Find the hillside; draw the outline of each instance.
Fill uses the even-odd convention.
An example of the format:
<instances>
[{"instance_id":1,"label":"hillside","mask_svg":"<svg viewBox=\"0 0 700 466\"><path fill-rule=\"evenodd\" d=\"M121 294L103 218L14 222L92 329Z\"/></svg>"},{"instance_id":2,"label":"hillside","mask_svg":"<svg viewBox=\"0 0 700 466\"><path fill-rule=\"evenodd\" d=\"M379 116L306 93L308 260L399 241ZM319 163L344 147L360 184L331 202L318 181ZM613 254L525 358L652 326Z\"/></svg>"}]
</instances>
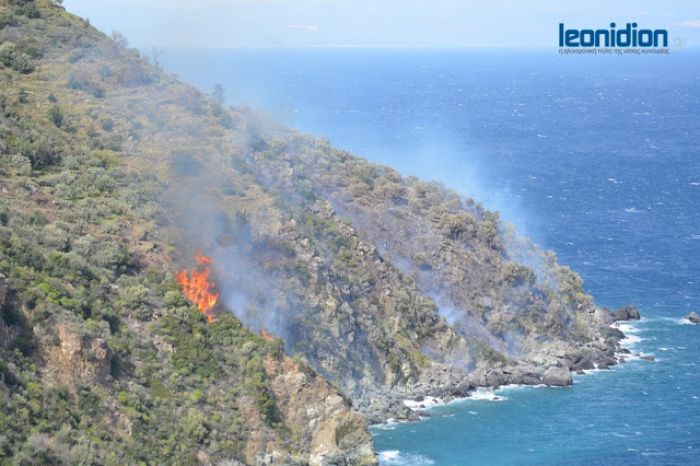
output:
<instances>
[{"instance_id":1,"label":"hillside","mask_svg":"<svg viewBox=\"0 0 700 466\"><path fill-rule=\"evenodd\" d=\"M371 464L375 462L367 422L413 416L401 400L420 395L467 395L471 388L506 383L570 384L570 369L614 364L620 336L584 291L580 277L503 224L496 214L440 185L411 178L333 148L328 142L286 129L247 108L229 108L145 61L118 33L108 37L54 3L37 0L1 0L0 9L0 335L0 463L5 464L195 464ZM198 250L210 259L212 292L211 320L188 301L176 279L180 271L194 269Z\"/></svg>"}]
</instances>

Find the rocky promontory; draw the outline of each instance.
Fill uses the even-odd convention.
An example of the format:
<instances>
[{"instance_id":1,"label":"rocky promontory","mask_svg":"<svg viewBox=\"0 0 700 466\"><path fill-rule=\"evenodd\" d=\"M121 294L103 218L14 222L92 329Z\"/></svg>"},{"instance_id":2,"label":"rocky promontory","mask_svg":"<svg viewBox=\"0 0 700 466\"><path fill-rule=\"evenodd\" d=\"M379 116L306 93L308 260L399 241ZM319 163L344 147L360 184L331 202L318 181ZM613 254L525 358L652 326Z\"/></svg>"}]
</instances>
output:
<instances>
[{"instance_id":1,"label":"rocky promontory","mask_svg":"<svg viewBox=\"0 0 700 466\"><path fill-rule=\"evenodd\" d=\"M394 417L415 418L404 398L466 396L478 387L523 384L571 385L571 372L616 364L623 334L611 323L640 316L631 305L611 313L595 304L577 273L558 262L556 255L523 238L497 213L441 184L404 175L333 147L328 140L295 132L246 107L230 107L149 63L119 32L106 35L50 0L0 0L0 391L0 424L13 427L0 435L2 454L14 463L75 464L371 464L375 462L367 423ZM178 278L192 267L195 250L207 256L207 296L213 298L204 316Z\"/></svg>"}]
</instances>

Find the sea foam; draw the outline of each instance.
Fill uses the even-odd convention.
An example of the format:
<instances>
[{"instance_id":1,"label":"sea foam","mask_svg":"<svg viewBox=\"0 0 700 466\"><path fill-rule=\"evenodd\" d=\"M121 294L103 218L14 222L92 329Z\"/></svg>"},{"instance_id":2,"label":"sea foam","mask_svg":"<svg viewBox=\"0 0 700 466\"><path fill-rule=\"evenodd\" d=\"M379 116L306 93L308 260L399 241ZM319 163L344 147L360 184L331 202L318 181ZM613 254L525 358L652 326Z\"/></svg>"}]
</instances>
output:
<instances>
[{"instance_id":1,"label":"sea foam","mask_svg":"<svg viewBox=\"0 0 700 466\"><path fill-rule=\"evenodd\" d=\"M435 461L423 455L399 452L399 450L386 450L378 453L378 458L380 466L419 466L434 465Z\"/></svg>"}]
</instances>

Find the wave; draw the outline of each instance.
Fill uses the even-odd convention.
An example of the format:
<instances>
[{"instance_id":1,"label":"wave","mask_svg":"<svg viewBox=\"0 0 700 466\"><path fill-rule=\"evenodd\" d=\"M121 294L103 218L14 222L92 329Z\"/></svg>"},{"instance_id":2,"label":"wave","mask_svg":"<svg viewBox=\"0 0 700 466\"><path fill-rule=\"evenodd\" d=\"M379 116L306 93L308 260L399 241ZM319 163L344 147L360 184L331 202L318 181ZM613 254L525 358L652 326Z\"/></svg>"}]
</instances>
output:
<instances>
[{"instance_id":1,"label":"wave","mask_svg":"<svg viewBox=\"0 0 700 466\"><path fill-rule=\"evenodd\" d=\"M384 423L380 423L371 425L370 428L373 430L377 430L388 431L395 430L398 423L396 422L389 422L394 420L393 419L389 419Z\"/></svg>"},{"instance_id":2,"label":"wave","mask_svg":"<svg viewBox=\"0 0 700 466\"><path fill-rule=\"evenodd\" d=\"M626 334L625 339L624 337L621 341L620 339L620 344L624 347L630 349L645 339L636 335L632 334Z\"/></svg>"},{"instance_id":3,"label":"wave","mask_svg":"<svg viewBox=\"0 0 700 466\"><path fill-rule=\"evenodd\" d=\"M414 411L425 410L438 406L444 405L445 404L443 400L437 397L429 396L425 396L421 401L417 401L408 399L403 400L403 405Z\"/></svg>"},{"instance_id":4,"label":"wave","mask_svg":"<svg viewBox=\"0 0 700 466\"><path fill-rule=\"evenodd\" d=\"M483 401L498 402L506 401L508 398L504 396L498 395L495 392L493 388L487 387L478 387L475 391L471 393L468 399L473 400Z\"/></svg>"},{"instance_id":5,"label":"wave","mask_svg":"<svg viewBox=\"0 0 700 466\"><path fill-rule=\"evenodd\" d=\"M635 324L627 322L623 323L617 323L613 325L616 327L626 335L629 334L638 333L640 330L636 324Z\"/></svg>"},{"instance_id":6,"label":"wave","mask_svg":"<svg viewBox=\"0 0 700 466\"><path fill-rule=\"evenodd\" d=\"M641 330L639 327L640 322L619 322L613 325L624 333L625 337L619 342L622 347L627 349L632 350L636 349L637 345L646 339L637 335ZM628 355L622 355L626 357Z\"/></svg>"},{"instance_id":7,"label":"wave","mask_svg":"<svg viewBox=\"0 0 700 466\"><path fill-rule=\"evenodd\" d=\"M457 397L447 402L441 398L430 396L426 396L420 401L408 399L403 400L403 405L414 411L425 411L436 407L450 405L461 402L468 401L477 401L500 402L507 401L508 397L495 393L504 389L540 387L540 385L535 386L531 385L506 385L496 389L489 387L478 387L466 397Z\"/></svg>"},{"instance_id":8,"label":"wave","mask_svg":"<svg viewBox=\"0 0 700 466\"><path fill-rule=\"evenodd\" d=\"M645 331L644 325L639 324L647 324L659 322L663 322L684 325L693 324L685 317L676 317L653 315L655 316L643 317L634 323L628 321L624 323L615 323L614 326L617 326L623 333Z\"/></svg>"},{"instance_id":9,"label":"wave","mask_svg":"<svg viewBox=\"0 0 700 466\"><path fill-rule=\"evenodd\" d=\"M435 461L423 455L407 453L403 453L398 450L386 450L378 453L379 466L417 466L432 465L436 464Z\"/></svg>"}]
</instances>

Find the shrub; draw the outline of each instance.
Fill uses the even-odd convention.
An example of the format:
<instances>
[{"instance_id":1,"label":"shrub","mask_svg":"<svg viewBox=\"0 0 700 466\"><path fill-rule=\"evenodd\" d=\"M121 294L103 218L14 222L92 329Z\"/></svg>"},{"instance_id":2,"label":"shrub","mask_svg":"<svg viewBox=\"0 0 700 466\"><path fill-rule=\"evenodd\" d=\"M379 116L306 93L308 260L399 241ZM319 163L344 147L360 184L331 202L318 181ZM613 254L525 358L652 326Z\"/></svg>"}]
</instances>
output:
<instances>
[{"instance_id":1,"label":"shrub","mask_svg":"<svg viewBox=\"0 0 700 466\"><path fill-rule=\"evenodd\" d=\"M126 271L131 264L131 258L126 248L122 245L109 242L105 242L99 244L99 249L96 251L94 259L99 266L117 273L122 273Z\"/></svg>"},{"instance_id":2,"label":"shrub","mask_svg":"<svg viewBox=\"0 0 700 466\"><path fill-rule=\"evenodd\" d=\"M1 13L0 14L0 29L2 29L9 26L13 26L16 25L16 21L14 17L11 12L6 11Z\"/></svg>"},{"instance_id":3,"label":"shrub","mask_svg":"<svg viewBox=\"0 0 700 466\"><path fill-rule=\"evenodd\" d=\"M473 218L467 214L449 214L441 221L441 228L447 237L456 241L468 241L474 238L474 237L477 232L477 227Z\"/></svg>"},{"instance_id":4,"label":"shrub","mask_svg":"<svg viewBox=\"0 0 700 466\"><path fill-rule=\"evenodd\" d=\"M33 66L30 61L30 57L19 51L14 43L8 41L1 44L0 47L0 63L17 71L25 74L33 71Z\"/></svg>"},{"instance_id":5,"label":"shrub","mask_svg":"<svg viewBox=\"0 0 700 466\"><path fill-rule=\"evenodd\" d=\"M60 128L64 122L64 118L63 114L60 109L57 105L53 105L48 112L48 116L49 118L55 126Z\"/></svg>"},{"instance_id":6,"label":"shrub","mask_svg":"<svg viewBox=\"0 0 700 466\"><path fill-rule=\"evenodd\" d=\"M10 156L10 163L14 168L15 174L22 176L27 176L31 174L32 166L31 160L27 157L21 154L14 154Z\"/></svg>"},{"instance_id":7,"label":"shrub","mask_svg":"<svg viewBox=\"0 0 700 466\"><path fill-rule=\"evenodd\" d=\"M62 147L60 143L54 139L42 134L36 133L29 133L26 138L15 140L15 149L30 160L32 168L38 169L54 165L61 161Z\"/></svg>"},{"instance_id":8,"label":"shrub","mask_svg":"<svg viewBox=\"0 0 700 466\"><path fill-rule=\"evenodd\" d=\"M121 86L133 87L150 84L153 80L148 72L142 65L135 63L129 63L124 65L123 65L114 71L114 75Z\"/></svg>"},{"instance_id":9,"label":"shrub","mask_svg":"<svg viewBox=\"0 0 700 466\"><path fill-rule=\"evenodd\" d=\"M105 94L105 90L101 87L95 83L91 81L85 77L74 73L69 78L68 83L68 87L75 90L80 90L91 94L97 98L102 98Z\"/></svg>"},{"instance_id":10,"label":"shrub","mask_svg":"<svg viewBox=\"0 0 700 466\"><path fill-rule=\"evenodd\" d=\"M37 18L41 17L39 9L33 0L13 0L9 3L15 5L15 13L29 18Z\"/></svg>"},{"instance_id":11,"label":"shrub","mask_svg":"<svg viewBox=\"0 0 700 466\"><path fill-rule=\"evenodd\" d=\"M113 120L109 118L104 118L106 119L101 120L101 126L104 131L110 132L114 129L114 124Z\"/></svg>"},{"instance_id":12,"label":"shrub","mask_svg":"<svg viewBox=\"0 0 700 466\"><path fill-rule=\"evenodd\" d=\"M82 59L85 55L85 50L83 49L74 49L69 55L69 62L71 63L75 63Z\"/></svg>"},{"instance_id":13,"label":"shrub","mask_svg":"<svg viewBox=\"0 0 700 466\"><path fill-rule=\"evenodd\" d=\"M479 223L477 230L477 238L483 243L494 249L500 248L500 240L499 240L497 223L491 219L487 219Z\"/></svg>"},{"instance_id":14,"label":"shrub","mask_svg":"<svg viewBox=\"0 0 700 466\"><path fill-rule=\"evenodd\" d=\"M506 282L516 286L526 284L533 285L536 280L536 276L533 270L528 267L514 263L510 263L505 265L502 271L502 277Z\"/></svg>"}]
</instances>

